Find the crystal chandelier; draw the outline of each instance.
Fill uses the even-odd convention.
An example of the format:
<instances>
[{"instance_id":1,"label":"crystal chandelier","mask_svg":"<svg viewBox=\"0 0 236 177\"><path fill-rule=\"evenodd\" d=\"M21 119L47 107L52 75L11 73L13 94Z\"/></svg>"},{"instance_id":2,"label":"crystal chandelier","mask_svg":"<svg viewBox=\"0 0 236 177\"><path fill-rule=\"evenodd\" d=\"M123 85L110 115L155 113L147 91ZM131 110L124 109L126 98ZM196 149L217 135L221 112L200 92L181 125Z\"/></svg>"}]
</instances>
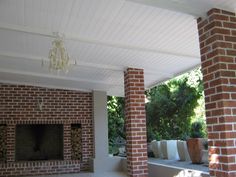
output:
<instances>
[{"instance_id":1,"label":"crystal chandelier","mask_svg":"<svg viewBox=\"0 0 236 177\"><path fill-rule=\"evenodd\" d=\"M49 56L48 56L50 61L49 62L49 69L52 70L56 70L68 71L69 63L69 56L66 49L65 49L63 40L59 38L56 38L52 43L52 50L51 48L49 52Z\"/></svg>"},{"instance_id":2,"label":"crystal chandelier","mask_svg":"<svg viewBox=\"0 0 236 177\"><path fill-rule=\"evenodd\" d=\"M63 38L65 37L59 35L59 33L56 33L56 37L54 41L52 43L52 48L50 49L48 57L49 61L49 69L51 72L55 71L59 72L62 71L66 73L67 73L71 64L70 62L70 58L66 49L64 45L64 43ZM42 61L42 65L44 65L44 61ZM75 63L76 65L76 60Z\"/></svg>"}]
</instances>

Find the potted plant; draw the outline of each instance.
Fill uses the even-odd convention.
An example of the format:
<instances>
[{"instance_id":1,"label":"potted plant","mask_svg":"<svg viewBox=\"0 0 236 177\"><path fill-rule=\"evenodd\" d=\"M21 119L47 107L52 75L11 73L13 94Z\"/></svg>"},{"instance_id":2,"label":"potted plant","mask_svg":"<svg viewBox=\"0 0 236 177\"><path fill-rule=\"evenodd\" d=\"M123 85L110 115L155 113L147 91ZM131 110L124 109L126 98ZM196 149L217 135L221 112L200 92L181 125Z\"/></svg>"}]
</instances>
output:
<instances>
[{"instance_id":1,"label":"potted plant","mask_svg":"<svg viewBox=\"0 0 236 177\"><path fill-rule=\"evenodd\" d=\"M203 136L204 138L203 127L202 122L193 122L191 126L191 132L190 137L192 137L187 140L187 145L190 158L192 162L192 163L197 164L204 163L202 162L203 148Z\"/></svg>"}]
</instances>

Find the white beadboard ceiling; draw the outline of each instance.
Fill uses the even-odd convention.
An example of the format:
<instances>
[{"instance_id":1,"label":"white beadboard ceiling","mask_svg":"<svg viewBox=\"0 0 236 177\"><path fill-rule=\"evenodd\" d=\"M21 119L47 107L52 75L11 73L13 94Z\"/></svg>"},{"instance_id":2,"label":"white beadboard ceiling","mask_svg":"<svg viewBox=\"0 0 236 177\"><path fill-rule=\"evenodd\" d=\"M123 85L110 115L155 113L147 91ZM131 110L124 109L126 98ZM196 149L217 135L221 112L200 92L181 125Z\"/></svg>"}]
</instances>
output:
<instances>
[{"instance_id":1,"label":"white beadboard ceiling","mask_svg":"<svg viewBox=\"0 0 236 177\"><path fill-rule=\"evenodd\" d=\"M200 16L204 16L207 11L214 7L232 11L236 8L236 0L129 0L22 0L0 0L0 82L29 84L31 85L80 90L102 90L107 91L108 95L124 96L123 71L128 67L143 68L145 73L145 86L147 89L158 83L173 77L200 65L200 60L197 25L196 18ZM77 61L77 65L72 67L67 74L61 73L59 74L49 73L47 66L41 67L42 58L46 60L53 40L53 32L58 32L65 35L65 44L69 54L72 59Z\"/></svg>"}]
</instances>

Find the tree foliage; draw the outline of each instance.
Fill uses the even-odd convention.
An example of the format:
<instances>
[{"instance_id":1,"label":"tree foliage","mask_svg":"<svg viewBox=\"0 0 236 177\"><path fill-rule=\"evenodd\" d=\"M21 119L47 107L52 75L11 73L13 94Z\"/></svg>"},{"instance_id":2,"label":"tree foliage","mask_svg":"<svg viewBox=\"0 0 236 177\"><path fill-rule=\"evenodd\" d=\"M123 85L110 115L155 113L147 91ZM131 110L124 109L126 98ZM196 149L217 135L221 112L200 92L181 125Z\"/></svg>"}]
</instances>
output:
<instances>
[{"instance_id":1,"label":"tree foliage","mask_svg":"<svg viewBox=\"0 0 236 177\"><path fill-rule=\"evenodd\" d=\"M125 140L124 125L124 98L120 97L110 96L108 96L107 100L108 118L108 128L109 126L108 132L109 142L112 143L114 142L115 138L120 137L124 138Z\"/></svg>"},{"instance_id":2,"label":"tree foliage","mask_svg":"<svg viewBox=\"0 0 236 177\"><path fill-rule=\"evenodd\" d=\"M194 110L198 104L198 100L202 95L203 91L201 78L199 77L194 85L192 80L190 83L188 75L186 75L179 78L170 80L169 82L160 85L153 88L149 91L148 90L146 94L149 100L149 101L146 105L147 118L148 136L149 141L153 139L183 139L190 134L191 118L196 115Z\"/></svg>"},{"instance_id":3,"label":"tree foliage","mask_svg":"<svg viewBox=\"0 0 236 177\"><path fill-rule=\"evenodd\" d=\"M155 87L146 92L146 96L149 102L146 104L147 124L148 140L150 141L154 139L184 139L185 137L190 135L191 120L197 120L195 113L195 108L199 105L199 100L203 100L203 94L202 77L200 69L197 69L193 71L186 74L173 79ZM108 96L108 101L107 105L108 111L109 141L112 144L117 137L121 137L125 139L124 119L124 98L111 96ZM205 103L201 101L200 103ZM205 109L198 109L201 110Z\"/></svg>"}]
</instances>

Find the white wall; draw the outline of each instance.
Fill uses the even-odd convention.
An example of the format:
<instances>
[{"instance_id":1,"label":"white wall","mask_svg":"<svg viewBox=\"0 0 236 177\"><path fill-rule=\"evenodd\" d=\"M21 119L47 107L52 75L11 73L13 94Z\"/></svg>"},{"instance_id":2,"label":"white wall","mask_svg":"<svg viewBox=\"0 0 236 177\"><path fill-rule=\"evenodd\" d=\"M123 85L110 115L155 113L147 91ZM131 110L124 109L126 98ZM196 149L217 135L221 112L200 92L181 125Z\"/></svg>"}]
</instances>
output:
<instances>
[{"instance_id":1,"label":"white wall","mask_svg":"<svg viewBox=\"0 0 236 177\"><path fill-rule=\"evenodd\" d=\"M100 91L93 91L93 114L94 128L94 132L95 158L101 158L108 157L108 133L108 126L107 107L107 96L106 92Z\"/></svg>"},{"instance_id":2,"label":"white wall","mask_svg":"<svg viewBox=\"0 0 236 177\"><path fill-rule=\"evenodd\" d=\"M185 169L183 168L166 165L159 164L148 162L148 169L149 177L173 177L177 175L180 175L177 177L184 177L193 175L192 176L194 177L210 177L209 174L209 173L192 170ZM127 171L126 164L126 158L123 158L121 159L122 163L122 171L126 172ZM190 175L186 175L186 173L190 173L192 175Z\"/></svg>"},{"instance_id":3,"label":"white wall","mask_svg":"<svg viewBox=\"0 0 236 177\"><path fill-rule=\"evenodd\" d=\"M120 171L121 169L121 159L116 157L109 157L109 153L108 132L108 127L107 106L107 96L106 92L102 91L93 91L93 111L94 131L94 159L92 159L92 171L96 172L97 173L101 173L111 171Z\"/></svg>"},{"instance_id":4,"label":"white wall","mask_svg":"<svg viewBox=\"0 0 236 177\"><path fill-rule=\"evenodd\" d=\"M152 163L148 163L148 165L149 177L175 177L173 176L179 175L178 177L192 176L195 177L210 177L208 173L192 170L185 169L172 166L157 164Z\"/></svg>"}]
</instances>

